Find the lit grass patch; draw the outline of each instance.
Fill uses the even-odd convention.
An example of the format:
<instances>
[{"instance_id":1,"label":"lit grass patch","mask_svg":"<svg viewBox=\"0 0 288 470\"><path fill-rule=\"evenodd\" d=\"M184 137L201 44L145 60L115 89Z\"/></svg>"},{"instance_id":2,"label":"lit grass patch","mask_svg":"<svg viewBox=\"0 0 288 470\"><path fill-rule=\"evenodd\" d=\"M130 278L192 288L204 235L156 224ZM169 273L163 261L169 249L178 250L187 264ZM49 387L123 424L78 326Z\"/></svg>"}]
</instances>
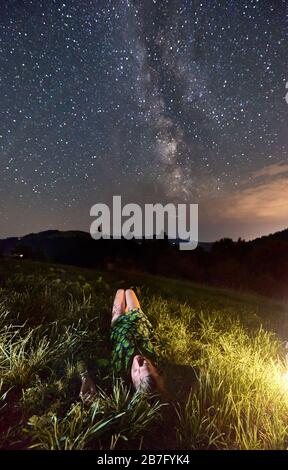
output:
<instances>
[{"instance_id":1,"label":"lit grass patch","mask_svg":"<svg viewBox=\"0 0 288 470\"><path fill-rule=\"evenodd\" d=\"M56 322L47 327L39 326L35 328L31 328L25 329L25 325L17 327L11 324L6 325L6 327L0 334L0 377L7 383L13 385L19 385L23 386L29 383L36 373L49 368L51 362L64 356L75 347L82 338L87 336L87 331L82 328L81 322L73 325L61 327Z\"/></svg>"},{"instance_id":2,"label":"lit grass patch","mask_svg":"<svg viewBox=\"0 0 288 470\"><path fill-rule=\"evenodd\" d=\"M1 418L0 448L26 448L33 446L42 449L169 449L178 447L185 449L286 449L288 445L287 433L288 413L288 376L283 358L284 350L270 328L284 340L288 335L285 318L287 308L271 300L214 289L190 283L135 273L104 273L67 266L52 266L45 263L4 263L0 264L0 272L3 279L0 295L0 402ZM155 343L173 405L164 406L155 396L152 401L135 394L121 381L114 382L109 365L111 346L109 340L112 302L116 289L134 286L141 302L142 307L152 323ZM91 376L98 389L98 398L90 408L84 408L78 397L81 385L76 366L78 352L83 355ZM176 409L176 416L171 410Z\"/></svg>"},{"instance_id":3,"label":"lit grass patch","mask_svg":"<svg viewBox=\"0 0 288 470\"><path fill-rule=\"evenodd\" d=\"M288 395L283 380L285 369L284 365L279 359L276 354L279 348L279 342L270 334L260 329L253 339L239 325L235 325L228 331L222 332L209 328L202 334L205 341L197 391L190 395L186 403L178 411L178 439L181 445L189 448L193 448L246 449L283 449L287 447L288 415Z\"/></svg>"}]
</instances>

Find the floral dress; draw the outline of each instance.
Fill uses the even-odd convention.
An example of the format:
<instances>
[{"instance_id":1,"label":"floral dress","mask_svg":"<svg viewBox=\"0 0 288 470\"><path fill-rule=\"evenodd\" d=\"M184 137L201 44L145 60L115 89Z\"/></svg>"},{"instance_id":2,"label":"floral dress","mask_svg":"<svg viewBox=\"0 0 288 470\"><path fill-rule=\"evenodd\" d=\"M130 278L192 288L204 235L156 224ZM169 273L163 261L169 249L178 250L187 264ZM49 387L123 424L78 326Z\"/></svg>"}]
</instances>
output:
<instances>
[{"instance_id":1,"label":"floral dress","mask_svg":"<svg viewBox=\"0 0 288 470\"><path fill-rule=\"evenodd\" d=\"M146 357L155 363L156 361L156 354L151 341L152 325L140 308L135 308L118 317L112 325L111 330L112 356L112 365L114 372L117 376L122 376L123 378L129 376L132 362L135 355L139 354Z\"/></svg>"}]
</instances>

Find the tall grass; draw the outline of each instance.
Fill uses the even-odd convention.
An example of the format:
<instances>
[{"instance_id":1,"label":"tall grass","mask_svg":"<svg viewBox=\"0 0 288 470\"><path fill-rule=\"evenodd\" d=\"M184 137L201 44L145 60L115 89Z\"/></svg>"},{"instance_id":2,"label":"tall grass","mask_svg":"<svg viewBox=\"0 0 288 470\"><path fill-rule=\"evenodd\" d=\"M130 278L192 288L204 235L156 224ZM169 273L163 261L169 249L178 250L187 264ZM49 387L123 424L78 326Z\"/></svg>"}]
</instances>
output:
<instances>
[{"instance_id":1,"label":"tall grass","mask_svg":"<svg viewBox=\"0 0 288 470\"><path fill-rule=\"evenodd\" d=\"M188 283L183 284L185 298L181 299L181 282L167 281L162 278L157 290L151 287L153 278L143 277L142 285L135 286L143 307L153 326L156 348L165 377L170 400L168 404L133 393L126 383L113 379L109 366L110 351L109 336L111 303L115 289L126 285L120 276L116 283L89 271L22 263L10 270L0 295L0 448L80 449L158 448L205 449L286 449L288 445L288 378L282 345L275 334L264 328L262 324L273 324L274 315L279 319L278 312L265 310L265 323L261 318L261 309L257 308L255 297L249 305L249 298L237 294L221 292L218 299L216 289L193 288L193 296L189 294ZM75 361L79 350L83 355L98 389L98 396L89 409L78 400L80 384Z\"/></svg>"},{"instance_id":2,"label":"tall grass","mask_svg":"<svg viewBox=\"0 0 288 470\"><path fill-rule=\"evenodd\" d=\"M26 386L35 374L48 369L52 362L71 351L80 340L87 335L87 331L82 328L81 321L77 324L68 326L60 327L56 321L47 327L40 326L26 329L24 324L17 327L8 323L0 335L0 375L6 384Z\"/></svg>"},{"instance_id":3,"label":"tall grass","mask_svg":"<svg viewBox=\"0 0 288 470\"><path fill-rule=\"evenodd\" d=\"M203 352L201 371L198 379L198 387L196 391L191 393L185 405L177 409L179 421L177 430L178 440L181 446L192 448L240 449L244 450L257 449L287 449L288 429L288 402L286 366L275 354L279 347L277 340L270 334L260 329L252 339L240 326L232 326L230 331L222 332L211 329L203 330L203 341L205 345Z\"/></svg>"},{"instance_id":4,"label":"tall grass","mask_svg":"<svg viewBox=\"0 0 288 470\"><path fill-rule=\"evenodd\" d=\"M123 441L134 440L143 435L151 423L160 416L159 411L162 405L158 402L151 404L142 396L135 394L131 400L130 390L120 381L115 381L111 395L107 395L104 391L99 390L99 395L87 410L81 403L74 403L66 414L62 417L52 412L39 416L32 416L28 422L28 427L25 431L30 435L34 443L29 447L53 450L78 450L96 448L100 449L104 442L106 448L114 449L118 442Z\"/></svg>"}]
</instances>

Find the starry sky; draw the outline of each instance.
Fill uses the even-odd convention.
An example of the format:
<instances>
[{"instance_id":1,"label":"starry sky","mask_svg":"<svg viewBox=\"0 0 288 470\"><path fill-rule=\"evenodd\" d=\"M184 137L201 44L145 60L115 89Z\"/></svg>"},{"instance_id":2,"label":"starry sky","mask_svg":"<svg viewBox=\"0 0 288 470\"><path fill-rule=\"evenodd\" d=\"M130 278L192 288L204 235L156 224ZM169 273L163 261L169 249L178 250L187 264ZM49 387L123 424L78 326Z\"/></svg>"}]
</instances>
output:
<instances>
[{"instance_id":1,"label":"starry sky","mask_svg":"<svg viewBox=\"0 0 288 470\"><path fill-rule=\"evenodd\" d=\"M113 195L121 195L124 203L199 203L199 233L201 241L210 241L224 236L250 238L288 227L288 136L287 127L288 105L285 99L288 78L287 65L288 2L283 0L41 0L4 0L0 5L0 238L51 229L79 229L88 231L91 223L90 207L97 202L111 203Z\"/></svg>"}]
</instances>

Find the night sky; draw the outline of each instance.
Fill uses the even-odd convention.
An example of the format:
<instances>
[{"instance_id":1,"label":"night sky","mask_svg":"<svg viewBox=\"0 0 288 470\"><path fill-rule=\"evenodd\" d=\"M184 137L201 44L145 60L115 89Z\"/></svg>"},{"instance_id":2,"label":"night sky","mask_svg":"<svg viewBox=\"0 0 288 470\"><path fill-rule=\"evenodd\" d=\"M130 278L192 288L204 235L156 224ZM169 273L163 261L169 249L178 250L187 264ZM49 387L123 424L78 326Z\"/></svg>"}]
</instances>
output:
<instances>
[{"instance_id":1,"label":"night sky","mask_svg":"<svg viewBox=\"0 0 288 470\"><path fill-rule=\"evenodd\" d=\"M288 105L285 100L285 85L288 80L287 61L288 41L287 2L283 0L201 0L197 1L155 0L66 0L1 0L0 10L0 238L51 229L80 229L88 231L91 223L90 207L97 202L111 203L113 195L122 195L124 202L199 203L200 239L206 241L225 236L250 238L288 227Z\"/></svg>"}]
</instances>

